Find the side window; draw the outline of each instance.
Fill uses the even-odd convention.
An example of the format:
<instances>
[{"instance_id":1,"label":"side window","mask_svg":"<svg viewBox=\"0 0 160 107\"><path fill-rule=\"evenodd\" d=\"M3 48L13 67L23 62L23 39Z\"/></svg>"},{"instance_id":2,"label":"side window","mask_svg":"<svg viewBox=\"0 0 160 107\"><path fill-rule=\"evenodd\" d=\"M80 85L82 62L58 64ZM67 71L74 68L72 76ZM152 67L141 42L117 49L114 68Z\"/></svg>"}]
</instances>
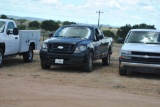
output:
<instances>
[{"instance_id":1,"label":"side window","mask_svg":"<svg viewBox=\"0 0 160 107\"><path fill-rule=\"evenodd\" d=\"M99 29L97 29L98 33L98 35L97 35L99 39L103 39L103 34L101 30Z\"/></svg>"},{"instance_id":2,"label":"side window","mask_svg":"<svg viewBox=\"0 0 160 107\"><path fill-rule=\"evenodd\" d=\"M102 35L102 31L99 29L98 28L99 35Z\"/></svg>"},{"instance_id":3,"label":"side window","mask_svg":"<svg viewBox=\"0 0 160 107\"><path fill-rule=\"evenodd\" d=\"M15 28L14 23L13 22L9 22L7 28L7 30Z\"/></svg>"},{"instance_id":4,"label":"side window","mask_svg":"<svg viewBox=\"0 0 160 107\"><path fill-rule=\"evenodd\" d=\"M97 40L98 40L97 37L99 33L97 29L95 29L95 32L94 37L95 35L94 39Z\"/></svg>"}]
</instances>

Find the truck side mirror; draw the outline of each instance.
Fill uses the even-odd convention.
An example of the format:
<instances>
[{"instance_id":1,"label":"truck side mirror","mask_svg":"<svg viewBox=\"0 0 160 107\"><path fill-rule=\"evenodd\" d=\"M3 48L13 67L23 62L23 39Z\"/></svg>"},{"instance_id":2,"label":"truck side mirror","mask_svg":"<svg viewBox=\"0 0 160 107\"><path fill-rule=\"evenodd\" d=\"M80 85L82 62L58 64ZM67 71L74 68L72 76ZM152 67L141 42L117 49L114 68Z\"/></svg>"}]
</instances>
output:
<instances>
[{"instance_id":1,"label":"truck side mirror","mask_svg":"<svg viewBox=\"0 0 160 107\"><path fill-rule=\"evenodd\" d=\"M117 41L119 43L124 43L124 39L122 38L118 38Z\"/></svg>"},{"instance_id":2,"label":"truck side mirror","mask_svg":"<svg viewBox=\"0 0 160 107\"><path fill-rule=\"evenodd\" d=\"M103 35L97 35L97 38L98 40L103 39Z\"/></svg>"},{"instance_id":3,"label":"truck side mirror","mask_svg":"<svg viewBox=\"0 0 160 107\"><path fill-rule=\"evenodd\" d=\"M18 35L19 33L19 29L17 28L13 28L13 35Z\"/></svg>"},{"instance_id":4,"label":"truck side mirror","mask_svg":"<svg viewBox=\"0 0 160 107\"><path fill-rule=\"evenodd\" d=\"M7 35L11 34L11 31L9 30L7 30Z\"/></svg>"}]
</instances>

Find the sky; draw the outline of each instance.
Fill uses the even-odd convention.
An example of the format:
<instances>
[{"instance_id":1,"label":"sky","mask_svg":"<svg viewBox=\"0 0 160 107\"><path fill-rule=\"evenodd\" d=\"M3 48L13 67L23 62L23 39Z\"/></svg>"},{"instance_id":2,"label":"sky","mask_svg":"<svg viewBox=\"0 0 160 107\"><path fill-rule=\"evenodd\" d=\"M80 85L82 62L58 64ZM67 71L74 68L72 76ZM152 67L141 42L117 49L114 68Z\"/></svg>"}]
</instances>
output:
<instances>
[{"instance_id":1,"label":"sky","mask_svg":"<svg viewBox=\"0 0 160 107\"><path fill-rule=\"evenodd\" d=\"M68 21L81 23L90 24L98 24L98 18L99 14L96 12L101 12L100 16L100 20L99 24L102 25L120 26L118 27L124 26L127 24L133 25L137 24L141 24L144 23L148 25L154 25L156 29L160 29L160 0L0 0L0 14L11 15L19 16L24 17L33 17L45 19L49 19L57 21L59 20L62 21Z\"/></svg>"}]
</instances>

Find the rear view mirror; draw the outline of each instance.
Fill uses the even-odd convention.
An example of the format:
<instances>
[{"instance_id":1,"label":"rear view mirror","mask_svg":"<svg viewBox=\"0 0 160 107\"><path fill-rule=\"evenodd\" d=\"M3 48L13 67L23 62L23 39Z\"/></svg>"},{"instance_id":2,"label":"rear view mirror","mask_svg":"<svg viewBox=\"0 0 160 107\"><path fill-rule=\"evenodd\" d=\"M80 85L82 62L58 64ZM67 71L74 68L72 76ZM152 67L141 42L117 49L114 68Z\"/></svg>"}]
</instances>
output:
<instances>
[{"instance_id":1,"label":"rear view mirror","mask_svg":"<svg viewBox=\"0 0 160 107\"><path fill-rule=\"evenodd\" d=\"M103 39L103 35L98 35L97 38L98 40Z\"/></svg>"},{"instance_id":2,"label":"rear view mirror","mask_svg":"<svg viewBox=\"0 0 160 107\"><path fill-rule=\"evenodd\" d=\"M14 28L13 31L13 35L18 35L19 33L19 29L18 28Z\"/></svg>"},{"instance_id":3,"label":"rear view mirror","mask_svg":"<svg viewBox=\"0 0 160 107\"><path fill-rule=\"evenodd\" d=\"M15 35L18 35L19 33L19 32L18 28L14 28L12 29L8 29L7 31L7 35L11 34Z\"/></svg>"},{"instance_id":4,"label":"rear view mirror","mask_svg":"<svg viewBox=\"0 0 160 107\"><path fill-rule=\"evenodd\" d=\"M122 38L118 38L117 41L119 43L124 43L124 39Z\"/></svg>"}]
</instances>

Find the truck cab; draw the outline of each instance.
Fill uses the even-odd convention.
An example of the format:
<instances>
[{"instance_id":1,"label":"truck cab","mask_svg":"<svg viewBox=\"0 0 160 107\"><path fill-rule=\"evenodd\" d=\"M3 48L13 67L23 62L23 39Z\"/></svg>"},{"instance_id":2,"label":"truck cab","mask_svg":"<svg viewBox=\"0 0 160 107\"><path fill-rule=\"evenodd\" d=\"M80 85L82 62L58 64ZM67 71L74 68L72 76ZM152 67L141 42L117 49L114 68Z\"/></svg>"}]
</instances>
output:
<instances>
[{"instance_id":1,"label":"truck cab","mask_svg":"<svg viewBox=\"0 0 160 107\"><path fill-rule=\"evenodd\" d=\"M20 44L19 43L19 38L18 31L15 30L18 30L14 28L18 28L17 27L14 21L12 20L1 19L0 22L0 45L6 45L4 46L8 48L5 48L4 55L8 55L15 54L18 52Z\"/></svg>"}]
</instances>

